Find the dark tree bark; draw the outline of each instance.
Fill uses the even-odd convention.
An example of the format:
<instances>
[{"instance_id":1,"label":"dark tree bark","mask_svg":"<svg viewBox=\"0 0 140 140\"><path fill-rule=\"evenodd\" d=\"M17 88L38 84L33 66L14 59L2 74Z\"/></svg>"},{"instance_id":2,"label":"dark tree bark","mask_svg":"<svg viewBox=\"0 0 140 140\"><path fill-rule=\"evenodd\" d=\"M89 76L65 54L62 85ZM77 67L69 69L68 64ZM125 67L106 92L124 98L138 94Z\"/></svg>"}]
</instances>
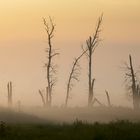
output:
<instances>
[{"instance_id":1,"label":"dark tree bark","mask_svg":"<svg viewBox=\"0 0 140 140\"><path fill-rule=\"evenodd\" d=\"M92 78L92 57L95 50L98 45L99 41L100 41L99 36L100 31L101 31L100 29L102 21L102 19L103 15L101 15L98 20L97 27L96 25L95 34L94 32L93 36L89 36L88 40L86 42L87 46L86 49L88 49L88 54L87 52L88 58L88 83L89 87L88 100L88 106L92 106L93 96L93 91L95 79L96 78Z\"/></svg>"}]
</instances>

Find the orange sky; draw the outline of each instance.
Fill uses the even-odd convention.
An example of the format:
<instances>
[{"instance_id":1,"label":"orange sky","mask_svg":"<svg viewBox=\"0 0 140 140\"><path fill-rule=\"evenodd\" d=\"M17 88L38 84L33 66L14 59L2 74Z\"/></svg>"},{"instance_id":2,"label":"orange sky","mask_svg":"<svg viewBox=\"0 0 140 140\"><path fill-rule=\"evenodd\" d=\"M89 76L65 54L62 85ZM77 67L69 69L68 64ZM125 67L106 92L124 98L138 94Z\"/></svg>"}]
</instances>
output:
<instances>
[{"instance_id":1,"label":"orange sky","mask_svg":"<svg viewBox=\"0 0 140 140\"><path fill-rule=\"evenodd\" d=\"M125 97L123 81L123 71L119 68L123 61L127 61L128 54L131 53L135 60L136 66L139 66L140 54L139 56L140 48L140 39L139 41L140 33L140 1L138 0L86 0L37 0L5 0L0 2L0 62L1 66L0 71L0 83L1 97L6 103L6 84L9 80L13 80L15 97L23 101L23 103L30 103L30 101L40 105L40 98L38 94L38 89L45 87L45 70L43 70L43 64L45 61L45 47L47 46L46 41L46 36L42 21L42 17L52 16L56 25L56 31L54 41L54 46L59 49L60 53L57 62L59 65L59 70L58 75L59 77L54 96L55 103L63 103L63 99L65 95L66 83L69 71L73 58L80 53L80 46L85 43L86 38L94 31L98 16L103 12L104 16L101 35L102 41L94 56L94 74L97 81L95 89L99 98L102 94L104 98L104 90L107 89L111 92L116 102L121 98ZM86 79L87 81L87 72L84 68L82 77L81 75L82 82L77 84L72 93L72 98L71 102L76 103L78 98L80 103L82 102L87 103L85 99L87 90ZM83 87L80 92L84 95L79 99L78 88ZM83 59L83 68L86 67L86 59ZM31 98L27 98L29 94ZM31 97L35 96L34 99Z\"/></svg>"}]
</instances>

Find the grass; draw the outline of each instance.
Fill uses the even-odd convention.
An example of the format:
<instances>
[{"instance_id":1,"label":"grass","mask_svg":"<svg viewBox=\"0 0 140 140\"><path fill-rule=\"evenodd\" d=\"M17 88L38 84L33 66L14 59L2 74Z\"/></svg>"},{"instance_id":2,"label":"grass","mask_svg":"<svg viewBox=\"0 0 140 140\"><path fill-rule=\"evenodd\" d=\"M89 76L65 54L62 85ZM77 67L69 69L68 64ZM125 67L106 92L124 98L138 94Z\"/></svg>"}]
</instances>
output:
<instances>
[{"instance_id":1,"label":"grass","mask_svg":"<svg viewBox=\"0 0 140 140\"><path fill-rule=\"evenodd\" d=\"M76 120L73 124L44 124L46 125L38 124L6 124L3 122L1 122L0 127L0 140L140 140L140 123L134 123L127 121L119 121L107 123L102 123L102 124L95 122L97 123L92 124L84 123L81 121Z\"/></svg>"}]
</instances>

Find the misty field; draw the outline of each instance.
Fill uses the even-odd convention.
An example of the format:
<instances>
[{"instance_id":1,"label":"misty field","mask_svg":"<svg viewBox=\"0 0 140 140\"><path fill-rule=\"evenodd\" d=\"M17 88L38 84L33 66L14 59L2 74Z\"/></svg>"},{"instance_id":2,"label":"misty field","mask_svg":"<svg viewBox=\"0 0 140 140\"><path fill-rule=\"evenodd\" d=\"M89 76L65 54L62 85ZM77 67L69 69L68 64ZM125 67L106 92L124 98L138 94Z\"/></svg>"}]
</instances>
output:
<instances>
[{"instance_id":1,"label":"misty field","mask_svg":"<svg viewBox=\"0 0 140 140\"><path fill-rule=\"evenodd\" d=\"M103 124L98 123L90 124L86 123L82 123L82 121L81 121L76 120L73 124L49 124L43 125L36 124L32 125L22 124L12 124L14 125L8 124L10 125L5 124L1 124L0 129L0 139L3 140L51 140L136 140L140 139L140 123L132 123L128 121L121 121L111 122L107 124L103 123Z\"/></svg>"},{"instance_id":2,"label":"misty field","mask_svg":"<svg viewBox=\"0 0 140 140\"><path fill-rule=\"evenodd\" d=\"M116 107L108 108L104 107L84 108L58 108L52 107L51 109L31 108L29 110L25 109L26 113L24 111L20 112L3 108L0 109L0 140L57 140L140 140L140 112L129 108Z\"/></svg>"}]
</instances>

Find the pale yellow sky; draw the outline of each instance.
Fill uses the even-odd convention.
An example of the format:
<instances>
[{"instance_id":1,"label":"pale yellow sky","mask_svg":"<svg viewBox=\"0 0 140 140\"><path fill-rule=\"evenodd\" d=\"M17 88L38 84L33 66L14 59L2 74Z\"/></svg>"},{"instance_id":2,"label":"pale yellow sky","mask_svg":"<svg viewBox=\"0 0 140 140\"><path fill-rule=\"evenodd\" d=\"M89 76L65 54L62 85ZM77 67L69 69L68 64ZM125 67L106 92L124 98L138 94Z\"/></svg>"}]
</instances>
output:
<instances>
[{"instance_id":1,"label":"pale yellow sky","mask_svg":"<svg viewBox=\"0 0 140 140\"><path fill-rule=\"evenodd\" d=\"M138 36L140 35L138 28L140 21L140 1L138 0L107 0L106 1L100 0L72 0L68 1L64 0L35 0L37 1L31 0L30 1L24 0L6 0L0 2L0 18L1 16L0 23L1 23L0 30L1 30L0 35L1 40L14 40L41 39L42 31L42 27L41 18L49 15L53 16L56 22L57 26L57 34L61 36L61 38L58 37L59 40L63 37L66 37L65 34L68 35L68 34L77 38L77 36L81 36L81 32L87 34L83 37L87 36L97 17L104 11L104 31L105 37L107 37L111 40L122 39L120 40L127 39L132 39L139 40L138 37L129 36L134 33ZM123 34L119 32L122 30ZM75 34L74 31L78 31ZM134 29L129 29L132 28Z\"/></svg>"},{"instance_id":2,"label":"pale yellow sky","mask_svg":"<svg viewBox=\"0 0 140 140\"><path fill-rule=\"evenodd\" d=\"M63 103L65 95L66 83L69 71L73 58L80 53L80 46L85 43L86 38L94 31L97 19L103 11L104 15L101 36L102 40L103 40L95 54L94 61L94 66L95 78L97 79L97 83L95 89L97 92L97 96L103 94L104 98L104 89L108 89L112 94L116 102L125 97L124 90L124 84L122 87L123 79L123 72L119 68L121 62L127 60L128 53L132 54L136 62L135 66L139 66L140 52L140 0L0 0L0 67L0 89L2 94L0 98L4 98L4 102L6 103L6 83L10 80L12 80L14 84L15 95L18 99L22 99L26 103L34 102L34 104L40 104L40 98L38 94L38 89L45 87L45 71L42 66L45 61L45 47L47 46L46 41L46 36L42 21L42 17L52 16L56 25L56 29L54 41L54 46L59 49L61 55L59 57L57 61L59 65L59 70L58 74L59 78L54 97L55 102L60 104ZM86 103L88 101L85 100L87 89L86 81L87 77L87 72L84 68L82 77L81 75L82 82L78 83L73 92L71 102L76 104L78 99L80 104L82 102ZM82 87L80 92L84 95L79 99L78 89ZM82 65L86 67L86 58ZM29 94L31 98L27 98ZM35 96L33 101L32 96Z\"/></svg>"}]
</instances>

